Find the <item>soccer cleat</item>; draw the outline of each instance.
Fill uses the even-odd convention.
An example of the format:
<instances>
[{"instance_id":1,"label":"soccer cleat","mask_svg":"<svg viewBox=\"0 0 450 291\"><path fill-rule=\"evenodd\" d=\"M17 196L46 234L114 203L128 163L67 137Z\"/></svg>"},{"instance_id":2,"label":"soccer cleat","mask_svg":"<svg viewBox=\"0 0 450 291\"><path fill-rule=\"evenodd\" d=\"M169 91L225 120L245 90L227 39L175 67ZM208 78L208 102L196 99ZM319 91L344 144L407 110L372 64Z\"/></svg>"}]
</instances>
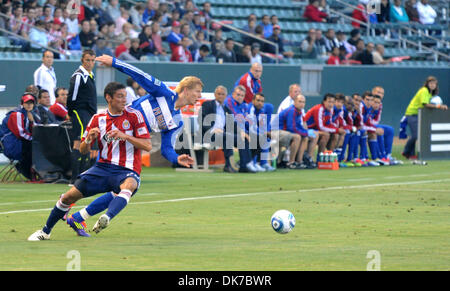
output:
<instances>
[{"instance_id":1,"label":"soccer cleat","mask_svg":"<svg viewBox=\"0 0 450 291\"><path fill-rule=\"evenodd\" d=\"M258 172L264 172L267 170L261 166L257 163L253 163L253 165L257 171Z\"/></svg>"},{"instance_id":2,"label":"soccer cleat","mask_svg":"<svg viewBox=\"0 0 450 291\"><path fill-rule=\"evenodd\" d=\"M93 231L96 233L100 233L99 232L104 229L109 225L110 219L106 214L103 214L98 220L95 224L92 230Z\"/></svg>"},{"instance_id":3,"label":"soccer cleat","mask_svg":"<svg viewBox=\"0 0 450 291\"><path fill-rule=\"evenodd\" d=\"M377 162L372 160L367 162L368 166L379 166L381 165Z\"/></svg>"},{"instance_id":4,"label":"soccer cleat","mask_svg":"<svg viewBox=\"0 0 450 291\"><path fill-rule=\"evenodd\" d=\"M385 158L381 159L376 159L375 162L379 163L381 166L390 165L389 161Z\"/></svg>"},{"instance_id":5,"label":"soccer cleat","mask_svg":"<svg viewBox=\"0 0 450 291\"><path fill-rule=\"evenodd\" d=\"M67 219L66 223L76 232L78 236L89 237L91 236L85 231L86 225L84 222L80 223L75 221L71 214Z\"/></svg>"},{"instance_id":6,"label":"soccer cleat","mask_svg":"<svg viewBox=\"0 0 450 291\"><path fill-rule=\"evenodd\" d=\"M345 162L343 163L347 166L345 167L355 167L356 165L354 163L350 162Z\"/></svg>"},{"instance_id":7,"label":"soccer cleat","mask_svg":"<svg viewBox=\"0 0 450 291\"><path fill-rule=\"evenodd\" d=\"M267 163L266 163L261 166L268 172L276 171L275 170L275 168L274 168Z\"/></svg>"},{"instance_id":8,"label":"soccer cleat","mask_svg":"<svg viewBox=\"0 0 450 291\"><path fill-rule=\"evenodd\" d=\"M33 234L29 236L27 240L30 241L34 241L49 240L50 238L50 234L46 234L43 230L37 230L37 231L33 233Z\"/></svg>"},{"instance_id":9,"label":"soccer cleat","mask_svg":"<svg viewBox=\"0 0 450 291\"><path fill-rule=\"evenodd\" d=\"M344 168L348 167L346 163L342 162L339 163L339 168Z\"/></svg>"}]
</instances>

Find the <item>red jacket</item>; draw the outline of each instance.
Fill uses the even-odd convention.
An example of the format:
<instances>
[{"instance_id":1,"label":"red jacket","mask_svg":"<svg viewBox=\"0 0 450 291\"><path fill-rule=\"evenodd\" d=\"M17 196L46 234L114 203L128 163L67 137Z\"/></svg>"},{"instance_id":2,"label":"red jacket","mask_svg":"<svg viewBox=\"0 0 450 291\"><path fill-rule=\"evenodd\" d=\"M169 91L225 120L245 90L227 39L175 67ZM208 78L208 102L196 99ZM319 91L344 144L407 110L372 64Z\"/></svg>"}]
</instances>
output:
<instances>
[{"instance_id":1,"label":"red jacket","mask_svg":"<svg viewBox=\"0 0 450 291\"><path fill-rule=\"evenodd\" d=\"M337 56L335 56L331 55L328 60L327 63L329 65L340 65L341 63L340 58Z\"/></svg>"},{"instance_id":2,"label":"red jacket","mask_svg":"<svg viewBox=\"0 0 450 291\"><path fill-rule=\"evenodd\" d=\"M172 51L171 61L187 63L189 62L193 62L192 56L189 50L188 49L184 49L180 44L179 46L177 46L175 50Z\"/></svg>"},{"instance_id":3,"label":"red jacket","mask_svg":"<svg viewBox=\"0 0 450 291\"><path fill-rule=\"evenodd\" d=\"M8 120L8 121L7 125L9 130L19 139L32 140L32 130L33 122L30 122L27 117L26 117L22 111L18 111L16 112L12 112Z\"/></svg>"},{"instance_id":4,"label":"red jacket","mask_svg":"<svg viewBox=\"0 0 450 291\"><path fill-rule=\"evenodd\" d=\"M308 19L309 22L323 22L323 19L329 16L324 12L320 11L319 9L312 5L307 5L305 9L304 16L304 17Z\"/></svg>"},{"instance_id":5,"label":"red jacket","mask_svg":"<svg viewBox=\"0 0 450 291\"><path fill-rule=\"evenodd\" d=\"M360 4L356 7L359 8L359 9L355 9L352 14L352 17L362 22L367 22L368 20L367 16L365 12L366 7L362 4ZM360 23L354 22L353 20L352 25L353 27L358 28L360 27ZM363 11L359 10L360 9L364 10Z\"/></svg>"}]
</instances>

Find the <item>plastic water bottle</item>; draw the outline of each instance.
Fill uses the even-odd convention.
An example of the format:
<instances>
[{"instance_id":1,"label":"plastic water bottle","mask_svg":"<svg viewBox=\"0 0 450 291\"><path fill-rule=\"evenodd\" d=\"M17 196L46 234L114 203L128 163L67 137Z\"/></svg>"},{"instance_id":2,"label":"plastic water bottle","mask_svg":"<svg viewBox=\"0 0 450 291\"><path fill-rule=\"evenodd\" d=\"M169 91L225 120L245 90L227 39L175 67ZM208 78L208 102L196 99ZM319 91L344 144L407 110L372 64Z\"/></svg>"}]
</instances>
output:
<instances>
[{"instance_id":1,"label":"plastic water bottle","mask_svg":"<svg viewBox=\"0 0 450 291\"><path fill-rule=\"evenodd\" d=\"M324 154L322 151L319 155L319 162L324 162Z\"/></svg>"},{"instance_id":2,"label":"plastic water bottle","mask_svg":"<svg viewBox=\"0 0 450 291\"><path fill-rule=\"evenodd\" d=\"M327 163L330 161L330 156L328 152L326 152L324 156L324 162Z\"/></svg>"}]
</instances>

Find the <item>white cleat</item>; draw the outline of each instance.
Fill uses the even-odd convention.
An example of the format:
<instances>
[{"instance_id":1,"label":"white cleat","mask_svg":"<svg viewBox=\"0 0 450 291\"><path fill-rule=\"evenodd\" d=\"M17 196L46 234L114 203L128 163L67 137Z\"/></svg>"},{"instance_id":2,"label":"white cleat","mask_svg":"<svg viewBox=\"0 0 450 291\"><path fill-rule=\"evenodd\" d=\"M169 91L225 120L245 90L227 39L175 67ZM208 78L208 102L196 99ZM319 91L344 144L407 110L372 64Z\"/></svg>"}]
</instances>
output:
<instances>
[{"instance_id":1,"label":"white cleat","mask_svg":"<svg viewBox=\"0 0 450 291\"><path fill-rule=\"evenodd\" d=\"M95 224L92 230L93 231L96 233L98 233L102 230L104 229L109 225L110 219L106 214L102 214L104 215L101 215L97 222Z\"/></svg>"},{"instance_id":2,"label":"white cleat","mask_svg":"<svg viewBox=\"0 0 450 291\"><path fill-rule=\"evenodd\" d=\"M34 241L49 240L50 238L50 234L46 234L45 232L41 230L37 230L37 231L33 233L33 234L29 236L27 240L30 241Z\"/></svg>"}]
</instances>

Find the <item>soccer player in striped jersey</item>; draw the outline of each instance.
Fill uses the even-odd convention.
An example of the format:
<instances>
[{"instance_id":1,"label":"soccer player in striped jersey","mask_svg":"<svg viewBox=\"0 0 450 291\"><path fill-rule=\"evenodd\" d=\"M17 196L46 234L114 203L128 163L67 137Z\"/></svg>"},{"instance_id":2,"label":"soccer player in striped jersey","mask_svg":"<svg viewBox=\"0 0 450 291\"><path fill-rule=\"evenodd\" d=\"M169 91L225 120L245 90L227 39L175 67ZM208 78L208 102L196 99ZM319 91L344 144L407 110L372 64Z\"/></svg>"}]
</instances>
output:
<instances>
[{"instance_id":1,"label":"soccer player in striped jersey","mask_svg":"<svg viewBox=\"0 0 450 291\"><path fill-rule=\"evenodd\" d=\"M137 192L140 183L141 159L141 150L150 151L151 147L150 135L142 115L139 111L126 106L126 93L125 86L116 82L111 82L105 87L104 94L108 107L105 111L95 114L90 121L86 130L82 137L80 145L80 152L84 154L90 151L91 144L96 140L100 152L99 159L94 166L78 176L71 189L62 195L51 212L44 227L31 235L27 240L31 241L48 240L52 229L59 220L63 218L72 204L83 198L110 191L117 193L111 200L107 207L107 212L100 217L94 227L94 231L98 232L108 226L109 222L126 207L130 198ZM79 236L88 236L80 222L71 216L67 219L67 223L76 231Z\"/></svg>"},{"instance_id":2,"label":"soccer player in striped jersey","mask_svg":"<svg viewBox=\"0 0 450 291\"><path fill-rule=\"evenodd\" d=\"M161 154L172 163L178 165L185 167L190 167L193 163L193 159L187 154L178 155L175 151L174 147L176 134L182 129L183 125L180 109L186 105L194 105L201 96L203 84L197 77L189 76L182 79L174 91L170 90L164 83L154 77L131 65L106 55L95 58L97 61L106 66L111 66L133 78L138 84L146 90L149 94L133 101L130 107L140 112L150 132L161 132ZM96 199L85 208L80 211L73 214L73 218L84 230L84 223L86 219L105 210L114 198L115 195L110 191ZM99 230L94 225L94 231Z\"/></svg>"}]
</instances>

